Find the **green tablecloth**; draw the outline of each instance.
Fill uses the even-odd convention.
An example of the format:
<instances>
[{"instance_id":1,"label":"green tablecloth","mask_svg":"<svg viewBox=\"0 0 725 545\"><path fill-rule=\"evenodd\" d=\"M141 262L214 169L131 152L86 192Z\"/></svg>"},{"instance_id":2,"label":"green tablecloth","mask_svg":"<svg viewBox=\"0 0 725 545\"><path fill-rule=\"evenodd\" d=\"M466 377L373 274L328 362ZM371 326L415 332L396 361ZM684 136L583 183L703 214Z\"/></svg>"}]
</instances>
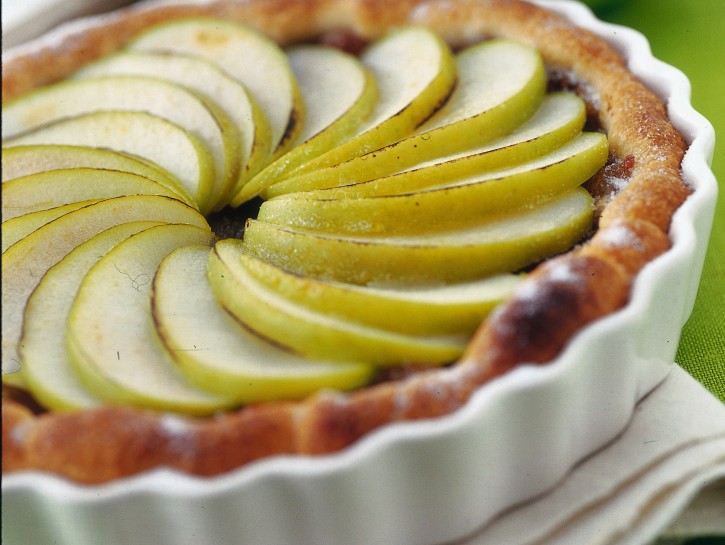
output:
<instances>
[{"instance_id":1,"label":"green tablecloth","mask_svg":"<svg viewBox=\"0 0 725 545\"><path fill-rule=\"evenodd\" d=\"M725 402L725 0L618 0L609 8L601 7L596 10L601 19L638 29L648 38L655 56L683 71L692 82L692 100L694 107L714 125L718 137L713 160L713 169L720 188L715 218L702 278L694 310L684 329L676 359L681 366Z\"/></svg>"}]
</instances>

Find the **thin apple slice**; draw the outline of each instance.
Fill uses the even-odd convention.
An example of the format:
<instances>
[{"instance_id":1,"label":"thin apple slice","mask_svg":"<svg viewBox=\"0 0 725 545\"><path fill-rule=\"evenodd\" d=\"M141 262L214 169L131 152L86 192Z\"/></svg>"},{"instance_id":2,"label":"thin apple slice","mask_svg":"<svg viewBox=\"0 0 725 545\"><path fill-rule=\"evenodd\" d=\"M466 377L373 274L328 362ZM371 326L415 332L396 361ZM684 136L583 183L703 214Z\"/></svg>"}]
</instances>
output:
<instances>
[{"instance_id":1,"label":"thin apple slice","mask_svg":"<svg viewBox=\"0 0 725 545\"><path fill-rule=\"evenodd\" d=\"M2 151L2 182L28 175L54 170L74 168L94 168L127 172L149 178L176 192L179 198L188 204L193 202L192 197L183 187L179 181L168 172L140 158L110 150L83 146L43 145L33 145L29 146L5 147Z\"/></svg>"},{"instance_id":2,"label":"thin apple slice","mask_svg":"<svg viewBox=\"0 0 725 545\"><path fill-rule=\"evenodd\" d=\"M19 367L16 371L4 373L2 375L2 385L5 386L11 386L11 387L26 391L28 390L27 385L22 372Z\"/></svg>"},{"instance_id":3,"label":"thin apple slice","mask_svg":"<svg viewBox=\"0 0 725 545\"><path fill-rule=\"evenodd\" d=\"M99 202L99 200L84 201L76 202L24 215L8 220L2 222L2 251L3 253L11 246L41 227L70 212Z\"/></svg>"},{"instance_id":4,"label":"thin apple slice","mask_svg":"<svg viewBox=\"0 0 725 545\"><path fill-rule=\"evenodd\" d=\"M411 335L472 334L492 308L509 295L522 279L521 275L503 274L469 282L421 287L411 287L387 288L355 285L300 276L253 257L244 252L241 241L229 239L217 243L216 248L230 246L229 253L236 249L242 268L260 284L292 302L318 312L389 331Z\"/></svg>"},{"instance_id":5,"label":"thin apple slice","mask_svg":"<svg viewBox=\"0 0 725 545\"><path fill-rule=\"evenodd\" d=\"M160 221L170 223L186 223L210 230L206 221L198 211L178 200L160 196L126 196L101 201L64 215L36 230L11 246L2 255L2 367L3 373L15 371L19 364L17 346L21 331L23 312L29 296L47 270L80 244L106 229L118 224L134 221Z\"/></svg>"},{"instance_id":6,"label":"thin apple slice","mask_svg":"<svg viewBox=\"0 0 725 545\"><path fill-rule=\"evenodd\" d=\"M80 285L88 271L103 255L117 244L135 234L160 224L145 221L120 224L103 231L77 247L47 271L29 298L25 309L22 335L19 349L23 376L30 391L41 404L50 410L61 410L87 408L100 405L104 402L83 386L72 368L67 356L65 344L67 318Z\"/></svg>"},{"instance_id":7,"label":"thin apple slice","mask_svg":"<svg viewBox=\"0 0 725 545\"><path fill-rule=\"evenodd\" d=\"M305 105L306 118L296 146L263 170L248 183L244 185L231 202L232 206L237 206L255 196L263 189L300 165L322 154L352 136L375 107L377 96L377 87L370 73L358 59L339 50L321 46L308 45L293 48L288 51L289 61L297 79Z\"/></svg>"},{"instance_id":8,"label":"thin apple slice","mask_svg":"<svg viewBox=\"0 0 725 545\"><path fill-rule=\"evenodd\" d=\"M540 107L531 119L507 135L491 142L464 152L445 156L421 163L397 173L373 180L326 189L307 192L316 198L339 198L398 195L475 179L487 172L515 166L533 160L562 146L580 134L586 119L584 101L572 93L551 93L545 97Z\"/></svg>"},{"instance_id":9,"label":"thin apple slice","mask_svg":"<svg viewBox=\"0 0 725 545\"><path fill-rule=\"evenodd\" d=\"M284 195L266 202L261 206L258 219L268 222L332 234L347 235L382 236L419 235L470 228L493 216L497 216L520 208L531 208L554 195L568 191L580 185L593 176L606 162L608 155L607 137L599 133L583 133L568 144L532 161L510 168L472 176L451 184L400 195L328 199L324 197L336 190L322 190Z\"/></svg>"},{"instance_id":10,"label":"thin apple slice","mask_svg":"<svg viewBox=\"0 0 725 545\"><path fill-rule=\"evenodd\" d=\"M457 81L456 63L448 46L434 33L427 29L416 27L410 27L397 30L370 45L361 55L361 61L372 73L378 86L378 104L354 137L295 169L291 174L295 176L338 164L382 147L410 135L422 122L428 118L446 101Z\"/></svg>"},{"instance_id":11,"label":"thin apple slice","mask_svg":"<svg viewBox=\"0 0 725 545\"><path fill-rule=\"evenodd\" d=\"M73 77L93 77L115 75L137 75L161 78L189 88L216 103L236 126L241 136L241 145L238 156L239 178L228 192L230 193L257 173L267 161L270 153L271 132L268 123L261 110L243 84L230 76L216 65L201 58L175 53L163 52L124 51L91 64L80 71L75 73ZM224 194L220 201L225 203L230 195Z\"/></svg>"},{"instance_id":12,"label":"thin apple slice","mask_svg":"<svg viewBox=\"0 0 725 545\"><path fill-rule=\"evenodd\" d=\"M126 195L161 195L177 199L178 193L148 178L126 172L87 168L74 168L43 172L14 179L2 184L2 214L5 221L19 216L49 209L76 202L106 199Z\"/></svg>"},{"instance_id":13,"label":"thin apple slice","mask_svg":"<svg viewBox=\"0 0 725 545\"><path fill-rule=\"evenodd\" d=\"M509 133L533 115L540 105L546 90L546 76L542 59L536 50L522 43L505 40L493 40L467 48L456 56L458 83L448 101L413 134L382 148L351 158L344 163L313 172L302 173L296 172L292 177L271 186L265 193L266 198L289 192L332 187L375 179L427 161L479 146Z\"/></svg>"},{"instance_id":14,"label":"thin apple slice","mask_svg":"<svg viewBox=\"0 0 725 545\"><path fill-rule=\"evenodd\" d=\"M157 335L151 312L152 280L161 261L174 250L182 246L211 244L213 236L208 230L189 225L174 224L153 227L130 237L118 244L97 261L83 279L69 313L66 331L66 347L69 359L84 386L108 402L128 404L194 414L208 414L230 406L232 402L229 398L208 393L194 387L185 380L169 357Z\"/></svg>"},{"instance_id":15,"label":"thin apple slice","mask_svg":"<svg viewBox=\"0 0 725 545\"><path fill-rule=\"evenodd\" d=\"M255 280L240 263L238 249L229 244L219 244L211 254L209 264L209 282L218 301L240 322L259 335L304 357L335 361L357 361L372 365L394 365L402 362L434 365L448 363L460 356L466 345L466 335L434 335L416 336L391 332L316 312L287 300Z\"/></svg>"},{"instance_id":16,"label":"thin apple slice","mask_svg":"<svg viewBox=\"0 0 725 545\"><path fill-rule=\"evenodd\" d=\"M301 358L279 348L247 330L230 316L217 302L211 289L207 276L210 248L205 246L199 247L188 246L174 251L161 263L153 284L153 314L159 335L181 371L193 383L204 389L234 398L239 403L252 403L275 399L301 398L322 388L349 389L364 385L370 378L373 369L369 366L355 363L318 361Z\"/></svg>"},{"instance_id":17,"label":"thin apple slice","mask_svg":"<svg viewBox=\"0 0 725 545\"><path fill-rule=\"evenodd\" d=\"M215 167L215 182L208 200L199 202L200 209L207 211L215 207L223 195L236 184L239 171L238 157L241 144L239 131L222 110L213 102L181 86L161 79L138 76L110 76L65 81L41 88L3 105L2 135L4 140L57 120L97 111L144 111L172 122L198 137L210 152Z\"/></svg>"},{"instance_id":18,"label":"thin apple slice","mask_svg":"<svg viewBox=\"0 0 725 545\"><path fill-rule=\"evenodd\" d=\"M271 156L277 158L290 149L300 131L304 116L304 109L296 80L283 51L274 41L251 29L234 23L217 19L193 18L158 25L138 36L128 46L130 50L175 52L200 57L212 62L243 84L250 91L269 123L271 134Z\"/></svg>"},{"instance_id":19,"label":"thin apple slice","mask_svg":"<svg viewBox=\"0 0 725 545\"><path fill-rule=\"evenodd\" d=\"M184 189L194 197L195 204L209 202L214 182L214 164L210 154L201 141L191 133L164 119L144 112L124 111L101 111L60 120L4 142L3 146L13 146L47 144L83 146L109 149L142 157L168 171L180 181Z\"/></svg>"},{"instance_id":20,"label":"thin apple slice","mask_svg":"<svg viewBox=\"0 0 725 545\"><path fill-rule=\"evenodd\" d=\"M249 220L245 230L245 249L253 255L296 274L357 284L393 286L409 283L430 284L468 280L502 272L513 271L567 249L584 236L591 225L593 215L592 198L583 188L577 188L536 208L493 218L473 228L416 236L388 236L372 237L333 235L277 225L257 220Z\"/></svg>"}]
</instances>

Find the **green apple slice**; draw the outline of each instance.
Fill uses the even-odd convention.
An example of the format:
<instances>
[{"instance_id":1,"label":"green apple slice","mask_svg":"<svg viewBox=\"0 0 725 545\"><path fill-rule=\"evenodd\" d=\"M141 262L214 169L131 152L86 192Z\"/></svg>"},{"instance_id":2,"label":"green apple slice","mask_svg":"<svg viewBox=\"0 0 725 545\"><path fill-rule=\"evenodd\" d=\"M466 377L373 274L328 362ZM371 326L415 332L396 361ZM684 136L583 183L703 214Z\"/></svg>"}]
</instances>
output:
<instances>
[{"instance_id":1,"label":"green apple slice","mask_svg":"<svg viewBox=\"0 0 725 545\"><path fill-rule=\"evenodd\" d=\"M34 91L3 105L3 139L15 136L60 119L97 111L144 111L175 123L198 137L210 152L215 168L215 181L208 201L198 202L202 211L214 208L224 193L236 183L239 170L238 157L241 144L239 132L226 115L215 103L184 87L164 80L140 76L108 76L95 78L68 80Z\"/></svg>"},{"instance_id":2,"label":"green apple slice","mask_svg":"<svg viewBox=\"0 0 725 545\"><path fill-rule=\"evenodd\" d=\"M117 244L135 234L159 224L158 222L142 222L120 224L98 234L80 245L47 271L28 300L25 310L22 335L19 350L21 358L23 376L29 389L37 400L48 409L59 410L88 408L101 405L103 401L83 386L72 368L67 356L65 344L67 318L82 280L90 269L103 255Z\"/></svg>"},{"instance_id":3,"label":"green apple slice","mask_svg":"<svg viewBox=\"0 0 725 545\"><path fill-rule=\"evenodd\" d=\"M96 200L84 201L75 202L49 209L24 215L2 222L2 251L3 253L11 246L41 227L68 213L100 201Z\"/></svg>"},{"instance_id":4,"label":"green apple slice","mask_svg":"<svg viewBox=\"0 0 725 545\"><path fill-rule=\"evenodd\" d=\"M49 209L76 202L105 199L126 195L161 195L173 198L179 197L176 192L148 178L126 172L86 168L74 168L43 172L14 179L2 184L2 212L4 220L10 220L19 216Z\"/></svg>"},{"instance_id":5,"label":"green apple slice","mask_svg":"<svg viewBox=\"0 0 725 545\"><path fill-rule=\"evenodd\" d=\"M289 61L298 81L305 106L306 118L296 146L263 170L248 183L244 185L232 201L232 206L237 206L256 195L263 189L300 165L325 152L352 136L375 107L377 96L377 87L370 73L357 58L332 48L311 45L292 48L288 52Z\"/></svg>"},{"instance_id":6,"label":"green apple slice","mask_svg":"<svg viewBox=\"0 0 725 545\"><path fill-rule=\"evenodd\" d=\"M225 252L237 251L241 265L256 281L289 301L318 312L393 332L413 335L472 334L491 309L510 294L523 278L519 275L503 274L469 282L421 287L409 287L387 288L368 286L360 286L296 275L246 254L240 240L226 239L216 244L217 252L223 246L230 246Z\"/></svg>"},{"instance_id":7,"label":"green apple slice","mask_svg":"<svg viewBox=\"0 0 725 545\"><path fill-rule=\"evenodd\" d=\"M405 335L367 326L314 311L292 302L265 287L249 275L239 259L239 250L227 244L222 244L211 253L209 264L209 282L218 301L240 322L259 335L304 357L335 361L357 361L379 366L400 364L401 362L436 365L451 362L461 355L466 345L466 337L461 335Z\"/></svg>"},{"instance_id":8,"label":"green apple slice","mask_svg":"<svg viewBox=\"0 0 725 545\"><path fill-rule=\"evenodd\" d=\"M18 389L28 391L27 385L22 372L18 365L18 369L15 371L4 373L2 375L2 386L10 386Z\"/></svg>"},{"instance_id":9,"label":"green apple slice","mask_svg":"<svg viewBox=\"0 0 725 545\"><path fill-rule=\"evenodd\" d=\"M176 192L179 198L188 204L193 203L192 198L177 179L157 166L139 158L105 149L81 146L47 145L33 145L2 148L2 182L29 175L47 171L74 168L94 168L127 172L149 178Z\"/></svg>"},{"instance_id":10,"label":"green apple slice","mask_svg":"<svg viewBox=\"0 0 725 545\"><path fill-rule=\"evenodd\" d=\"M133 221L160 221L170 223L185 223L209 230L206 220L198 211L180 201L164 196L127 196L104 200L66 214L36 230L11 246L2 255L2 366L3 372L10 372L19 366L17 347L21 332L23 312L29 296L47 270L80 244L112 226Z\"/></svg>"},{"instance_id":11,"label":"green apple slice","mask_svg":"<svg viewBox=\"0 0 725 545\"><path fill-rule=\"evenodd\" d=\"M505 40L493 40L467 48L456 56L458 77L458 83L447 103L413 134L382 148L351 158L344 163L312 173L299 174L273 185L265 192L265 196L270 197L289 192L332 187L375 179L420 163L475 147L509 133L533 115L540 105L546 91L546 75L542 59L536 50L522 43Z\"/></svg>"},{"instance_id":12,"label":"green apple slice","mask_svg":"<svg viewBox=\"0 0 725 545\"><path fill-rule=\"evenodd\" d=\"M567 249L585 235L591 226L593 211L591 196L583 189L578 188L530 210L526 210L490 219L472 228L415 236L387 236L375 237L330 235L253 220L248 221L245 231L245 249L254 256L297 274L363 285L397 285L409 283L430 284L468 280L507 271L513 271Z\"/></svg>"},{"instance_id":13,"label":"green apple slice","mask_svg":"<svg viewBox=\"0 0 725 545\"><path fill-rule=\"evenodd\" d=\"M184 189L193 196L196 203L208 203L213 188L215 172L212 157L201 141L191 133L164 119L144 112L126 111L100 111L60 120L11 139L2 144L9 146L48 144L69 145L105 148L138 156L148 160L169 172L180 181Z\"/></svg>"},{"instance_id":14,"label":"green apple slice","mask_svg":"<svg viewBox=\"0 0 725 545\"><path fill-rule=\"evenodd\" d=\"M319 169L335 165L377 149L410 135L422 122L433 114L449 96L457 81L456 63L448 46L439 36L427 29L416 27L409 27L397 30L370 45L360 58L364 65L373 73L378 89L378 101L374 110L354 137L295 169L291 174L296 176Z\"/></svg>"},{"instance_id":15,"label":"green apple slice","mask_svg":"<svg viewBox=\"0 0 725 545\"><path fill-rule=\"evenodd\" d=\"M305 359L285 351L250 332L231 317L216 301L207 277L210 248L188 246L174 251L161 263L153 284L153 314L159 335L179 368L190 381L204 389L232 397L238 402L245 404L277 399L301 398L322 388L349 389L364 385L370 378L373 369L367 365L343 362L330 362Z\"/></svg>"},{"instance_id":16,"label":"green apple slice","mask_svg":"<svg viewBox=\"0 0 725 545\"><path fill-rule=\"evenodd\" d=\"M540 107L531 119L507 135L491 142L464 152L445 156L421 163L400 172L369 181L309 192L314 198L337 198L397 195L472 179L487 172L515 166L537 158L562 146L580 134L585 122L585 105L582 99L572 93L551 93L545 97Z\"/></svg>"},{"instance_id":17,"label":"green apple slice","mask_svg":"<svg viewBox=\"0 0 725 545\"><path fill-rule=\"evenodd\" d=\"M175 52L203 58L214 63L231 76L241 82L251 93L269 123L271 134L271 147L272 157L278 157L290 149L300 131L304 116L304 108L296 81L285 54L275 42L254 30L234 23L217 19L193 18L158 25L140 35L128 45L131 50Z\"/></svg>"},{"instance_id":18,"label":"green apple slice","mask_svg":"<svg viewBox=\"0 0 725 545\"><path fill-rule=\"evenodd\" d=\"M66 331L66 347L69 359L84 386L101 398L109 402L143 406L193 414L208 414L230 406L231 399L201 391L188 383L179 372L158 338L151 314L152 280L161 261L172 251L182 246L210 244L213 237L208 230L189 225L173 224L153 227L130 237L115 246L96 262L83 279L69 313Z\"/></svg>"},{"instance_id":19,"label":"green apple slice","mask_svg":"<svg viewBox=\"0 0 725 545\"><path fill-rule=\"evenodd\" d=\"M323 190L285 195L263 203L257 218L268 222L334 234L376 236L419 235L436 232L454 231L475 226L490 217L500 215L512 210L533 207L552 196L575 188L593 176L606 162L608 155L607 137L599 133L583 133L567 144L541 157L514 167L472 176L451 184L400 195L326 199L325 195L335 190Z\"/></svg>"},{"instance_id":20,"label":"green apple slice","mask_svg":"<svg viewBox=\"0 0 725 545\"><path fill-rule=\"evenodd\" d=\"M89 65L75 74L75 77L93 77L115 75L137 75L161 78L189 88L217 104L234 124L237 128L241 137L241 145L238 156L239 178L229 192L238 187L261 169L269 157L271 133L266 119L245 86L212 63L200 58L176 53L162 52L124 51ZM222 203L226 201L229 195L224 194L221 199Z\"/></svg>"}]
</instances>

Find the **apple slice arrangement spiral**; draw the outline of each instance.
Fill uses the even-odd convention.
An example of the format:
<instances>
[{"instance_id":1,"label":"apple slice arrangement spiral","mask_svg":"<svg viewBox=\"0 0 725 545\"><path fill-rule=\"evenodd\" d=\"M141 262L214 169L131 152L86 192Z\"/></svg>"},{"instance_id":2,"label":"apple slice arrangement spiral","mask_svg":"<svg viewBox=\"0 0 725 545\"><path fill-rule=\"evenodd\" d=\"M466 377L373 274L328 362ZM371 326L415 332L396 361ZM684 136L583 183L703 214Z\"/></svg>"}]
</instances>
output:
<instances>
[{"instance_id":1,"label":"apple slice arrangement spiral","mask_svg":"<svg viewBox=\"0 0 725 545\"><path fill-rule=\"evenodd\" d=\"M3 381L28 390L46 409L82 409L112 402L199 415L259 401L300 398L323 388L352 389L368 384L384 367L443 365L457 361L484 316L513 292L530 266L572 247L590 234L594 216L592 197L581 186L606 164L609 148L604 134L585 131L586 105L575 93L548 92L545 69L537 51L513 40L487 40L454 52L432 31L415 27L397 29L355 55L317 43L283 49L259 33L229 22L194 18L157 25L138 36L120 52L89 65L66 80L26 94L3 105L2 204ZM237 238L215 228L231 218L239 221Z\"/></svg>"}]
</instances>

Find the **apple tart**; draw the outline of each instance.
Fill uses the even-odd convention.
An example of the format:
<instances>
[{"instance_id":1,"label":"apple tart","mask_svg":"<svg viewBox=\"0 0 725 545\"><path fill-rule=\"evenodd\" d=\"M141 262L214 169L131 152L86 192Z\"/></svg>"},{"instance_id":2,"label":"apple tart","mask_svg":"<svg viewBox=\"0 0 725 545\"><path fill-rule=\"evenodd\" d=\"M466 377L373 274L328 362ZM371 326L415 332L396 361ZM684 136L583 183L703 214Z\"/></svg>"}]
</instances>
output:
<instances>
[{"instance_id":1,"label":"apple tart","mask_svg":"<svg viewBox=\"0 0 725 545\"><path fill-rule=\"evenodd\" d=\"M251 462L287 455L319 455L341 451L395 422L427 421L463 410L475 394L517 369L551 362L588 326L626 306L639 271L670 248L672 216L693 191L681 174L686 138L671 125L664 101L634 76L620 53L602 38L548 9L519 0L401 1L279 0L139 3L22 47L3 57L3 473L43 471L81 483L108 483L162 467L203 477L226 474Z\"/></svg>"}]
</instances>

